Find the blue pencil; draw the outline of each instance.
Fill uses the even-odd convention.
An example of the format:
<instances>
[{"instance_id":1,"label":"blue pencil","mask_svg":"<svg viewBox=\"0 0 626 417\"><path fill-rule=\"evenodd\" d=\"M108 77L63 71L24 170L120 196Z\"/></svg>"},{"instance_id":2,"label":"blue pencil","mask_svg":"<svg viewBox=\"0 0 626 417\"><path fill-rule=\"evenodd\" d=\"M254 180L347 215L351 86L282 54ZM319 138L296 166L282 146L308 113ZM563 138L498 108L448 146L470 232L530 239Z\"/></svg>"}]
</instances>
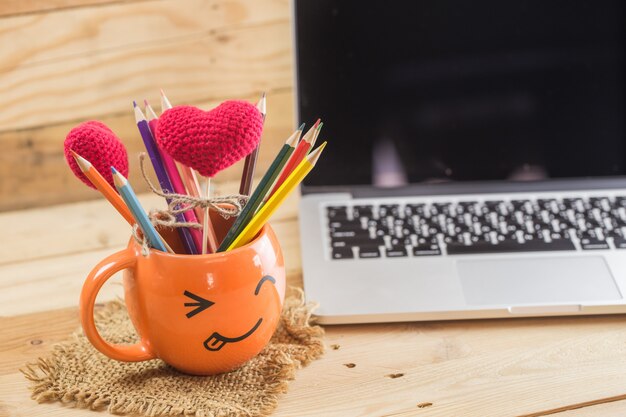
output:
<instances>
[{"instance_id":1,"label":"blue pencil","mask_svg":"<svg viewBox=\"0 0 626 417\"><path fill-rule=\"evenodd\" d=\"M165 246L138 200L131 186L128 182L126 178L113 167L111 168L115 185L132 214L142 230L150 246L160 251L167 252L167 250Z\"/></svg>"}]
</instances>

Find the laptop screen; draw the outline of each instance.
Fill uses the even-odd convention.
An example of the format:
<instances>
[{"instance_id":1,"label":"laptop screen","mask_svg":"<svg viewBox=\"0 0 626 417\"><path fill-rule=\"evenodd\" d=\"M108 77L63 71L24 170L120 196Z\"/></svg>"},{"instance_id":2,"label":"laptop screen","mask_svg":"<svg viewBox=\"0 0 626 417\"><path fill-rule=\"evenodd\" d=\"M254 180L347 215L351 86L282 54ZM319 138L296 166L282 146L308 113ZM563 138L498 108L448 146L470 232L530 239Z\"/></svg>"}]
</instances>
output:
<instances>
[{"instance_id":1,"label":"laptop screen","mask_svg":"<svg viewBox=\"0 0 626 417\"><path fill-rule=\"evenodd\" d=\"M295 0L295 20L298 108L300 121L309 125L321 116L324 126L318 142L328 139L328 148L305 182L306 186L368 184L391 187L417 183L499 180L530 181L559 178L610 177L626 175L626 147L624 125L624 2L620 0L515 0L401 0L370 2L351 0Z\"/></svg>"}]
</instances>

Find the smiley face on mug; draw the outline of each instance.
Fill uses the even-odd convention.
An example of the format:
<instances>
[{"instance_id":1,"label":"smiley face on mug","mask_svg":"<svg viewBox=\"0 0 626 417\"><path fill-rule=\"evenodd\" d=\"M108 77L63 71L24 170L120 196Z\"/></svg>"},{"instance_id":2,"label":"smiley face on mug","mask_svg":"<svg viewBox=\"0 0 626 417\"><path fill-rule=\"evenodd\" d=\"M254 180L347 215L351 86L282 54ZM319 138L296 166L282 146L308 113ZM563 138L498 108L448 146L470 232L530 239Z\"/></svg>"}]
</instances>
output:
<instances>
[{"instance_id":1,"label":"smiley face on mug","mask_svg":"<svg viewBox=\"0 0 626 417\"><path fill-rule=\"evenodd\" d=\"M228 344L240 342L246 339L256 332L263 322L263 317L259 317L251 319L249 330L242 334L234 335L224 335L214 330L211 335L204 340L203 344L205 349L212 352L216 352L220 350ZM192 319L199 314L203 313L207 315L211 306L215 305L218 301L209 300L201 296L185 290L183 294L188 299L194 300L194 302L185 302L184 307L196 307L185 314L188 319ZM267 286L275 287L276 281L271 275L265 275L257 283L253 293L250 294L250 303L261 302L258 298L263 297L262 289Z\"/></svg>"}]
</instances>

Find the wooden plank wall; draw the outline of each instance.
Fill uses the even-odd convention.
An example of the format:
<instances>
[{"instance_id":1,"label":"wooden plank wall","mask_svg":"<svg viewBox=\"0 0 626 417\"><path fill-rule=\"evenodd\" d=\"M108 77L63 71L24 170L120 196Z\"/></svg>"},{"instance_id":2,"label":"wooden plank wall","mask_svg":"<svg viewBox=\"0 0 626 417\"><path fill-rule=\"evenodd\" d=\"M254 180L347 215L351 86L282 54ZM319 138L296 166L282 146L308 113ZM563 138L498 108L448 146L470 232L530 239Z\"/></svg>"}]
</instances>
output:
<instances>
[{"instance_id":1,"label":"wooden plank wall","mask_svg":"<svg viewBox=\"0 0 626 417\"><path fill-rule=\"evenodd\" d=\"M137 165L137 155L143 148L131 111L131 101L147 98L158 108L159 89L163 88L174 104L193 104L209 110L225 99L240 98L256 102L263 91L268 92L268 115L260 155L260 170L266 165L293 127L291 40L288 0L154 0L140 1L74 0L8 0L0 3L0 94L3 103L0 120L0 211L100 198L98 194L75 179L63 159L62 144L66 133L79 122L94 119L104 121L122 138L130 152L131 180L137 189L144 190ZM240 177L240 164L217 176L217 183Z\"/></svg>"}]
</instances>

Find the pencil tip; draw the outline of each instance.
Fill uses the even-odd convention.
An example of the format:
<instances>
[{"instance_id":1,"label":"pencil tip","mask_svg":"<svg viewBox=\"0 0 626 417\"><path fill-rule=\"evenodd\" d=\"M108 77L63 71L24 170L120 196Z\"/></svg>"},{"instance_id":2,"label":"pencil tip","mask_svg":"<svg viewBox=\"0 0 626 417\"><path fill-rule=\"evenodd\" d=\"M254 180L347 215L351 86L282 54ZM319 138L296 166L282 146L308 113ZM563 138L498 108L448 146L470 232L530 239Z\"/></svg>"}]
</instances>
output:
<instances>
[{"instance_id":1,"label":"pencil tip","mask_svg":"<svg viewBox=\"0 0 626 417\"><path fill-rule=\"evenodd\" d=\"M302 131L304 130L305 124L306 123L302 123L297 130Z\"/></svg>"},{"instance_id":2,"label":"pencil tip","mask_svg":"<svg viewBox=\"0 0 626 417\"><path fill-rule=\"evenodd\" d=\"M133 100L133 107L136 108L137 106L137 104L135 100Z\"/></svg>"},{"instance_id":3,"label":"pencil tip","mask_svg":"<svg viewBox=\"0 0 626 417\"><path fill-rule=\"evenodd\" d=\"M314 139L317 132L317 127L319 123L319 118L318 120L307 132L304 136L302 140L308 143L312 143Z\"/></svg>"},{"instance_id":4,"label":"pencil tip","mask_svg":"<svg viewBox=\"0 0 626 417\"><path fill-rule=\"evenodd\" d=\"M148 120L151 121L157 119L158 119L158 117L151 106L147 100L144 100L145 105L145 109Z\"/></svg>"},{"instance_id":5,"label":"pencil tip","mask_svg":"<svg viewBox=\"0 0 626 417\"><path fill-rule=\"evenodd\" d=\"M327 143L325 140L322 144L308 155L307 158L311 164L315 165L315 164L319 158Z\"/></svg>"},{"instance_id":6,"label":"pencil tip","mask_svg":"<svg viewBox=\"0 0 626 417\"><path fill-rule=\"evenodd\" d=\"M111 167L111 169L113 176L113 180L116 187L119 188L123 187L127 183L126 178L113 167Z\"/></svg>"},{"instance_id":7,"label":"pencil tip","mask_svg":"<svg viewBox=\"0 0 626 417\"><path fill-rule=\"evenodd\" d=\"M70 149L70 151L76 162L81 170L81 171L85 172L86 171L91 167L91 163L74 151L74 150Z\"/></svg>"},{"instance_id":8,"label":"pencil tip","mask_svg":"<svg viewBox=\"0 0 626 417\"><path fill-rule=\"evenodd\" d=\"M142 121L145 121L146 119L144 114L136 103L137 102L133 101L135 116L136 123L138 123Z\"/></svg>"},{"instance_id":9,"label":"pencil tip","mask_svg":"<svg viewBox=\"0 0 626 417\"><path fill-rule=\"evenodd\" d=\"M164 92L162 88L160 89L161 97L161 112L163 113L164 111L169 109L173 107L172 106Z\"/></svg>"},{"instance_id":10,"label":"pencil tip","mask_svg":"<svg viewBox=\"0 0 626 417\"><path fill-rule=\"evenodd\" d=\"M266 94L267 93L263 92L261 97L256 106L259 111L264 115L266 115Z\"/></svg>"},{"instance_id":11,"label":"pencil tip","mask_svg":"<svg viewBox=\"0 0 626 417\"><path fill-rule=\"evenodd\" d=\"M319 124L314 133L311 142L311 147L312 149L314 145L318 138L321 131L322 125L323 127L323 122Z\"/></svg>"},{"instance_id":12,"label":"pencil tip","mask_svg":"<svg viewBox=\"0 0 626 417\"><path fill-rule=\"evenodd\" d=\"M296 130L286 141L285 144L286 144L291 147L295 147L299 139L301 131L300 130Z\"/></svg>"},{"instance_id":13,"label":"pencil tip","mask_svg":"<svg viewBox=\"0 0 626 417\"><path fill-rule=\"evenodd\" d=\"M144 105L147 107L148 107L150 106L148 100L146 99L142 100L144 101Z\"/></svg>"}]
</instances>

